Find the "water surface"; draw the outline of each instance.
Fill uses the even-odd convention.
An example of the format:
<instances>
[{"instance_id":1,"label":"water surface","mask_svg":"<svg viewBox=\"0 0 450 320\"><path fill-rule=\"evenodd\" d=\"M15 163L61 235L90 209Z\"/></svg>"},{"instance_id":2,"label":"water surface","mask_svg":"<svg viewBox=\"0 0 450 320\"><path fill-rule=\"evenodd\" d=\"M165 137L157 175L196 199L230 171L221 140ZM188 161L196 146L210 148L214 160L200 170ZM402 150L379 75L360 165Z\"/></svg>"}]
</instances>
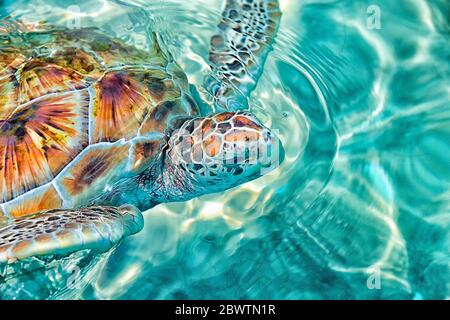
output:
<instances>
[{"instance_id":1,"label":"water surface","mask_svg":"<svg viewBox=\"0 0 450 320\"><path fill-rule=\"evenodd\" d=\"M285 162L273 173L224 193L205 196L188 202L161 205L145 213L145 226L142 232L128 239L99 265L89 287L76 291L76 297L92 299L353 299L394 298L434 299L450 298L450 88L449 5L447 1L321 1L281 0L282 21L273 51L268 57L264 73L250 99L251 109L268 126L278 131L286 151ZM0 17L10 16L30 22L43 21L56 25L79 23L83 27L94 26L139 48L149 48L152 30L160 33L165 46L184 69L192 83L198 87L201 97L208 98L201 86L203 77L209 72L207 59L209 42L221 14L221 0L113 1L21 0L5 1L0 10Z\"/></svg>"}]
</instances>

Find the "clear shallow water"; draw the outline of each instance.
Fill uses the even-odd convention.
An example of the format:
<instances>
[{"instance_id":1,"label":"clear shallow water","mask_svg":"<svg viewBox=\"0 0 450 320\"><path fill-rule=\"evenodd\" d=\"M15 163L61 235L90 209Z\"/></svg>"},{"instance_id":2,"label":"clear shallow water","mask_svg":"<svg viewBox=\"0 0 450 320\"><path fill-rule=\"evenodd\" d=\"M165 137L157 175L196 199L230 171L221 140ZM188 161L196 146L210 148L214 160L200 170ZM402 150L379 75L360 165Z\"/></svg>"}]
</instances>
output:
<instances>
[{"instance_id":1,"label":"clear shallow water","mask_svg":"<svg viewBox=\"0 0 450 320\"><path fill-rule=\"evenodd\" d=\"M381 29L370 29L367 25L369 1L287 1L281 1L283 16L277 40L267 61L264 73L251 98L251 108L266 125L278 131L286 151L286 161L273 173L225 193L207 196L184 203L161 205L145 213L145 230L126 241L99 265L89 286L74 293L77 297L109 299L248 298L271 299L390 298L441 299L450 297L450 194L449 9L447 1L377 1L381 16ZM6 1L0 9L0 16L13 15L31 22L44 20L60 25L79 21L82 27L95 26L140 48L148 47L151 30L160 32L167 48L185 70L191 82L200 88L204 74L208 72L207 59L209 39L214 33L221 10L221 0L172 1L86 1L77 8L68 8L70 1ZM79 20L72 20L79 8Z\"/></svg>"}]
</instances>

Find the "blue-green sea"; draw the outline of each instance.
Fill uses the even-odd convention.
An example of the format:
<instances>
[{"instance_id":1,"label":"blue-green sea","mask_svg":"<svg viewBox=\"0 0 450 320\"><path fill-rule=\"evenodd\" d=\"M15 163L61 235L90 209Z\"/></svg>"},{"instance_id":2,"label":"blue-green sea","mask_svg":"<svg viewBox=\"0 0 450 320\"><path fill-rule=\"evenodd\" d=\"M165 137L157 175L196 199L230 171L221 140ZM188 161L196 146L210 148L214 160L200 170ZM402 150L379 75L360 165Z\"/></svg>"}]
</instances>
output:
<instances>
[{"instance_id":1,"label":"blue-green sea","mask_svg":"<svg viewBox=\"0 0 450 320\"><path fill-rule=\"evenodd\" d=\"M223 193L204 196L187 202L160 205L144 213L145 225L141 232L128 238L95 266L87 285L70 291L67 297L86 299L449 299L450 294L450 3L446 0L363 0L359 1L305 0L280 0L282 18L276 39L256 88L250 96L251 109L265 125L278 132L286 153L284 162L272 173ZM59 0L1 0L0 18L11 17L32 23L41 22L61 26L78 23L81 27L95 27L138 48L148 49L153 30L159 33L167 51L171 52L201 96L207 95L202 86L204 76L211 72L208 65L208 47L222 12L222 0L93 0L81 1Z\"/></svg>"}]
</instances>

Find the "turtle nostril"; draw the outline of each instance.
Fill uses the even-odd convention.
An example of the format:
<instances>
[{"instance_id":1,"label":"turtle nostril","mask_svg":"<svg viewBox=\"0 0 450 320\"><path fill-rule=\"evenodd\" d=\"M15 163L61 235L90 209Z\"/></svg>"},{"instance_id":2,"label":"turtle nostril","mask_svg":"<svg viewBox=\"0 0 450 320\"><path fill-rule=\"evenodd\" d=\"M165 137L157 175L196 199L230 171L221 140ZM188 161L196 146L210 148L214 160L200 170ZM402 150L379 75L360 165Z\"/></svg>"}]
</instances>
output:
<instances>
[{"instance_id":1,"label":"turtle nostril","mask_svg":"<svg viewBox=\"0 0 450 320\"><path fill-rule=\"evenodd\" d=\"M272 137L272 135L270 131L269 130L265 130L263 133L264 142L268 143L269 142L271 141Z\"/></svg>"}]
</instances>

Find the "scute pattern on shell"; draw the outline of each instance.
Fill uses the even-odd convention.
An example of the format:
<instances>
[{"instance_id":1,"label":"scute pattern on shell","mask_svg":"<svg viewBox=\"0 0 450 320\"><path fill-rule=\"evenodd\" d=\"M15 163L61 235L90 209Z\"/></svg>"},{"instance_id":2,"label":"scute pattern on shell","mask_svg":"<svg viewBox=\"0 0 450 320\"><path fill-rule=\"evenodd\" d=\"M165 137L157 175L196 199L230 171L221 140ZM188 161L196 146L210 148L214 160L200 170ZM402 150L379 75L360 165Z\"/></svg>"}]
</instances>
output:
<instances>
[{"instance_id":1,"label":"scute pattern on shell","mask_svg":"<svg viewBox=\"0 0 450 320\"><path fill-rule=\"evenodd\" d=\"M130 163L129 156L133 153L134 143L127 144L124 152L110 157L115 152L114 143L122 139L129 141L138 137L144 138L152 132L163 132L179 118L197 114L197 107L189 96L187 79L179 66L162 51L155 35L153 48L149 53L127 45L120 40L110 38L93 29L75 30L50 30L42 31L30 30L22 35L23 41L17 42L13 36L0 47L0 204L3 204L1 216L16 217L32 213L36 208L27 204L39 195L32 190L51 182L61 199L69 195L77 199L86 198L86 186L102 185L109 172L116 170L141 170L150 157L139 157L139 164ZM92 175L89 170L83 170L85 159L79 155L86 147L101 143L102 157L97 164L104 167L106 171L99 175ZM75 175L68 176L69 172L62 169L71 166ZM53 208L59 200L53 202L40 210ZM13 206L11 202L19 197L20 201ZM100 192L100 188L92 188L93 192Z\"/></svg>"},{"instance_id":2,"label":"scute pattern on shell","mask_svg":"<svg viewBox=\"0 0 450 320\"><path fill-rule=\"evenodd\" d=\"M33 101L19 107L5 119L0 119L0 202L4 202L52 180L63 167L88 145L88 117L89 95L87 91L75 91L56 95L49 95Z\"/></svg>"}]
</instances>

